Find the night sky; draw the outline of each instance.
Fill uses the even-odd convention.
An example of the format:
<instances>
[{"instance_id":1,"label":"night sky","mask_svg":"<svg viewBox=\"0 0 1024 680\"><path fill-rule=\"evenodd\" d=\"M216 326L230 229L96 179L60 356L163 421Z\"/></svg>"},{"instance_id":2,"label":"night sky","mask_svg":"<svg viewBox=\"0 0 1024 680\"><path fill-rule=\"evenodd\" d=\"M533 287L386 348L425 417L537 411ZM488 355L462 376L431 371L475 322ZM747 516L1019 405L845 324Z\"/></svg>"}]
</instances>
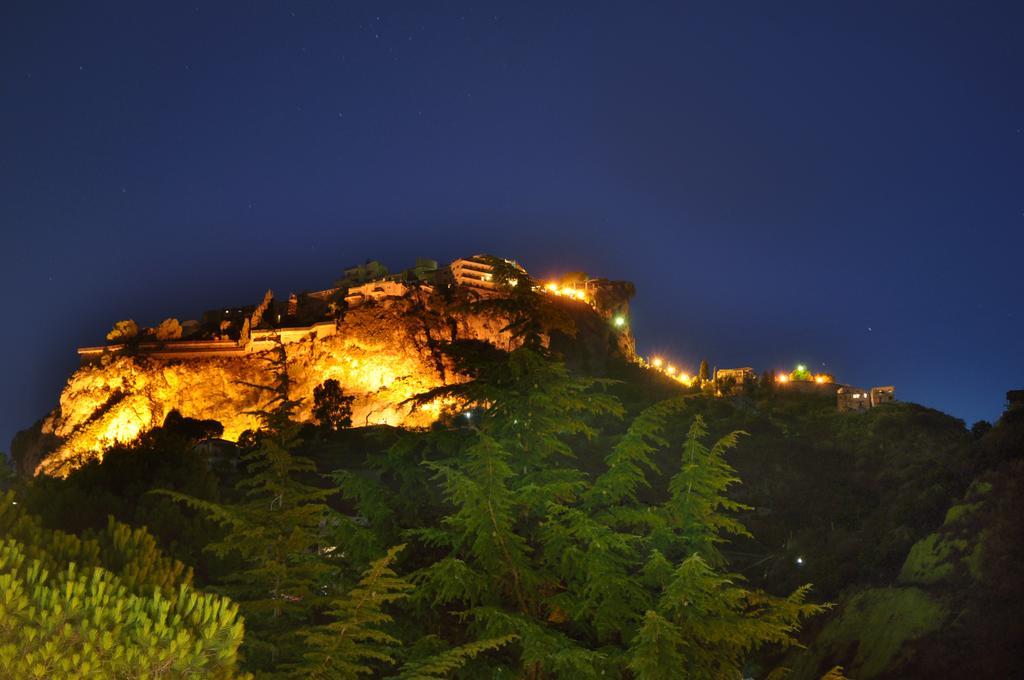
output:
<instances>
[{"instance_id":1,"label":"night sky","mask_svg":"<svg viewBox=\"0 0 1024 680\"><path fill-rule=\"evenodd\" d=\"M898 398L942 409L968 422L999 417L1007 388L1024 388L1024 279L1024 3L706 3L699 8L681 3L283 3L69 3L0 2L0 218L5 325L0 341L5 367L0 400L0 447L55 405L61 386L77 365L76 345L98 344L115 320L195 319L205 308L256 303L268 287L279 293L328 287L345 266L375 257L400 270L421 255L443 261L484 251L516 259L538 277L575 269L636 282L633 323L641 353L661 353L693 371L702 356L718 367L790 368L799 361L861 387L894 383Z\"/></svg>"}]
</instances>

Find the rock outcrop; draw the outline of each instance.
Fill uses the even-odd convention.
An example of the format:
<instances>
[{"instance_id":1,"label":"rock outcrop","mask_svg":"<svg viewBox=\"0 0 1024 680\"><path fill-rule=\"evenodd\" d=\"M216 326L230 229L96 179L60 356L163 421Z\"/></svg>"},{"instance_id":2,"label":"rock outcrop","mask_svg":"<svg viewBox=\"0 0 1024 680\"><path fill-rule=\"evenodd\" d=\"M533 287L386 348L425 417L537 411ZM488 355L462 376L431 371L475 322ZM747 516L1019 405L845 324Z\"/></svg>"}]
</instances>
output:
<instances>
[{"instance_id":1,"label":"rock outcrop","mask_svg":"<svg viewBox=\"0 0 1024 680\"><path fill-rule=\"evenodd\" d=\"M452 340L481 340L508 351L517 343L506 329L507 319L496 313L444 301L440 295L419 291L408 296L367 304L346 313L330 334L312 333L306 336L292 332L286 345L288 368L294 391L292 398L304 399L296 415L302 421L311 421L313 389L327 379L336 379L348 395L354 396L352 420L354 426L381 424L409 427L427 426L439 417L440 403L413 408L407 400L433 388L462 380L440 349ZM102 459L103 451L113 445L129 442L162 423L170 411L177 410L183 417L218 420L224 427L224 439L235 441L244 431L257 428L257 418L249 412L261 406L265 394L250 385L271 382L262 352L241 352L236 356L177 358L128 351L108 354L83 366L70 377L60 397L59 407L43 420L37 442L19 461L21 470L63 477L89 460ZM599 313L582 303L562 302L583 329L604 328ZM624 343L611 336L589 342L609 354L619 354ZM631 336L624 346L632 348Z\"/></svg>"}]
</instances>

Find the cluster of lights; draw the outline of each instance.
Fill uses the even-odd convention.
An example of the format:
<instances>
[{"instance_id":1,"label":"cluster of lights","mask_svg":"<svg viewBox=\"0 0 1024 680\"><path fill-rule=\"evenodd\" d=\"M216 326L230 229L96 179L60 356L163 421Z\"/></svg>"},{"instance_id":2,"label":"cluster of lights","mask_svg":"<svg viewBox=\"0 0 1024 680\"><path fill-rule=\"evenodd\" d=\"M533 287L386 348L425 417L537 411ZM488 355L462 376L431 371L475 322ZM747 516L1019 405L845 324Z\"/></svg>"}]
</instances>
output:
<instances>
[{"instance_id":1,"label":"cluster of lights","mask_svg":"<svg viewBox=\"0 0 1024 680\"><path fill-rule=\"evenodd\" d=\"M548 293L563 297L568 297L577 300L590 303L584 290L568 286L560 286L554 282L550 282L544 285L543 290Z\"/></svg>"},{"instance_id":2,"label":"cluster of lights","mask_svg":"<svg viewBox=\"0 0 1024 680\"><path fill-rule=\"evenodd\" d=\"M688 374L678 369L672 364L667 362L660 357L655 356L650 360L650 366L656 370L688 386L692 384L693 378Z\"/></svg>"},{"instance_id":3,"label":"cluster of lights","mask_svg":"<svg viewBox=\"0 0 1024 680\"><path fill-rule=\"evenodd\" d=\"M590 304L592 304L591 300L584 289L579 288L568 285L560 285L556 282L551 281L545 284L540 290L549 294L561 297L565 297ZM614 327L619 328L624 328L628 322L627 318L623 315L619 314L612 317L611 322Z\"/></svg>"},{"instance_id":4,"label":"cluster of lights","mask_svg":"<svg viewBox=\"0 0 1024 680\"><path fill-rule=\"evenodd\" d=\"M792 374L782 373L777 373L775 378L776 382L784 384L794 381L801 382L808 382L812 381L818 384L825 384L833 382L833 377L828 374L818 374L812 375L807 372L806 366L801 364L796 367ZM806 374L808 378L799 378L794 376L800 374Z\"/></svg>"}]
</instances>

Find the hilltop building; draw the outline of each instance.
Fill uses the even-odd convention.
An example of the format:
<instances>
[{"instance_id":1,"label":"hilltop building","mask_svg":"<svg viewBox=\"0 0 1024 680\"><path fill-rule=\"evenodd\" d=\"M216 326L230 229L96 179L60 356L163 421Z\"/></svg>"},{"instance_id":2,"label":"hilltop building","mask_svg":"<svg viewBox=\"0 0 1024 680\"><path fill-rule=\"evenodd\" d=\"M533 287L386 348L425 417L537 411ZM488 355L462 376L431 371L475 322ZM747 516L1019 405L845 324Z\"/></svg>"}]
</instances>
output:
<instances>
[{"instance_id":1,"label":"hilltop building","mask_svg":"<svg viewBox=\"0 0 1024 680\"><path fill-rule=\"evenodd\" d=\"M183 333L180 339L169 341L155 341L147 334L128 342L78 348L82 363L101 361L105 355L129 352L163 358L192 358L242 355L262 351L271 347L276 337L287 343L313 337L323 337L334 332L346 309L354 309L368 302L409 296L415 289L430 293L442 273L449 275L454 283L468 287L479 293L498 294L497 286L492 279L493 269L488 256L476 255L469 258L457 259L448 267L441 269L436 259L418 258L414 266L392 275L380 261L372 260L344 269L344 278L333 288L310 292L292 293L284 300L277 300L269 290L260 304L211 310L203 313L200 321L185 321L182 325ZM525 274L526 270L513 260L504 260Z\"/></svg>"},{"instance_id":2,"label":"hilltop building","mask_svg":"<svg viewBox=\"0 0 1024 680\"><path fill-rule=\"evenodd\" d=\"M457 284L485 294L493 294L497 292L498 285L493 278L494 267L489 260L489 256L479 254L468 258L456 259L448 266L453 280ZM512 260L505 259L504 261L526 275L526 270L516 262Z\"/></svg>"},{"instance_id":3,"label":"hilltop building","mask_svg":"<svg viewBox=\"0 0 1024 680\"><path fill-rule=\"evenodd\" d=\"M880 386L878 387L873 387L870 391L870 396L871 406L874 407L884 403L895 401L895 386Z\"/></svg>"},{"instance_id":4,"label":"hilltop building","mask_svg":"<svg viewBox=\"0 0 1024 680\"><path fill-rule=\"evenodd\" d=\"M742 368L718 369L715 370L714 379L718 390L723 390L727 393L732 394L740 393L745 385L749 383L753 383L757 381L757 374L752 367L740 367Z\"/></svg>"},{"instance_id":5,"label":"hilltop building","mask_svg":"<svg viewBox=\"0 0 1024 680\"><path fill-rule=\"evenodd\" d=\"M743 368L720 369L716 369L715 374L715 381L722 381L731 380L738 384L741 384L748 381L755 381L757 378L757 374L752 367L741 367Z\"/></svg>"},{"instance_id":6,"label":"hilltop building","mask_svg":"<svg viewBox=\"0 0 1024 680\"><path fill-rule=\"evenodd\" d=\"M714 379L718 382L722 382L731 381L740 386L746 382L753 382L757 380L757 372L751 367L743 367L740 368L716 369Z\"/></svg>"},{"instance_id":7,"label":"hilltop building","mask_svg":"<svg viewBox=\"0 0 1024 680\"><path fill-rule=\"evenodd\" d=\"M837 410L840 412L859 412L868 410L871 406L870 393L862 388L850 386L842 386L837 391Z\"/></svg>"},{"instance_id":8,"label":"hilltop building","mask_svg":"<svg viewBox=\"0 0 1024 680\"><path fill-rule=\"evenodd\" d=\"M410 287L404 283L385 279L383 280L370 282L356 287L350 288L344 298L346 305L351 309L359 306L369 300L378 301L390 297L404 297L409 293Z\"/></svg>"},{"instance_id":9,"label":"hilltop building","mask_svg":"<svg viewBox=\"0 0 1024 680\"><path fill-rule=\"evenodd\" d=\"M417 258L415 266L405 270L398 275L402 277L402 280L429 283L435 281L439 272L438 260L423 258Z\"/></svg>"},{"instance_id":10,"label":"hilltop building","mask_svg":"<svg viewBox=\"0 0 1024 680\"><path fill-rule=\"evenodd\" d=\"M357 284L379 279L386 277L389 273L388 268L377 260L369 260L362 264L349 267L344 270L344 277L343 282L347 284Z\"/></svg>"},{"instance_id":11,"label":"hilltop building","mask_svg":"<svg viewBox=\"0 0 1024 680\"><path fill-rule=\"evenodd\" d=\"M845 385L837 389L837 411L842 412L861 412L878 406L882 404L895 401L895 386L879 386L866 391L862 388Z\"/></svg>"}]
</instances>

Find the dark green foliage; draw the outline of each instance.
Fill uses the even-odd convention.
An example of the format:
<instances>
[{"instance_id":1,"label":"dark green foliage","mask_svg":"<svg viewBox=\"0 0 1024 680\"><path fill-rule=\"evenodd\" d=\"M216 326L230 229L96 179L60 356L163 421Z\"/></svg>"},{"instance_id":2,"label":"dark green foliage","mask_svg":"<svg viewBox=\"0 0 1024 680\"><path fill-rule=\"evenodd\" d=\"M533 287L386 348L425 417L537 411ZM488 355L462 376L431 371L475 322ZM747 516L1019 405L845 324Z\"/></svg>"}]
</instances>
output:
<instances>
[{"instance_id":1,"label":"dark green foliage","mask_svg":"<svg viewBox=\"0 0 1024 680\"><path fill-rule=\"evenodd\" d=\"M652 460L654 452L669 444L663 433L669 419L685 407L686 397L656 405L639 416L607 454L605 470L592 474L579 466L576 450L599 438L602 425L622 411L601 389L609 386L575 377L525 347L492 364L480 366L474 382L444 390L444 394L475 405L470 428L416 435L433 454L422 463L441 486L449 509L444 516L409 532L435 560L412 575L418 587L411 597L437 629L457 631L459 638L513 635L517 638L493 663L517 667L525 677L596 677L603 673L623 674L630 663L643 664L645 651L631 647L646 612L654 609L684 637L690 633L673 602L689 587L709 601L722 597L721 610L733 616L720 624L718 646L708 645L707 658L686 660L708 664L708 677L725 667L738 670L745 654L765 643L791 644L798 619L818 610L801 602L803 590L787 601L747 590L709 565L723 562L714 546L730 535L746 533L729 513L743 507L727 498L726 489L737 480L721 455L735 444L736 434L727 435L708 450L700 441L705 432L699 418L692 426L676 475L661 484L668 497L655 507L640 501L638 493L658 471ZM457 620L437 615L440 607L462 611ZM706 565L707 572L691 569L695 564Z\"/></svg>"},{"instance_id":2,"label":"dark green foliage","mask_svg":"<svg viewBox=\"0 0 1024 680\"><path fill-rule=\"evenodd\" d=\"M313 417L322 427L330 431L351 427L352 404L354 397L345 395L338 381L334 379L328 379L314 389L314 396Z\"/></svg>"},{"instance_id":3,"label":"dark green foliage","mask_svg":"<svg viewBox=\"0 0 1024 680\"><path fill-rule=\"evenodd\" d=\"M6 491L15 481L15 474L6 454L0 451L0 491Z\"/></svg>"},{"instance_id":4,"label":"dark green foliage","mask_svg":"<svg viewBox=\"0 0 1024 680\"><path fill-rule=\"evenodd\" d=\"M374 672L368 662L390 663L394 661L389 648L400 644L400 640L382 630L381 626L392 621L392 617L384 611L384 605L406 597L412 585L397 576L391 567L398 553L405 546L395 546L385 556L373 562L357 585L343 597L332 602L332 608L328 613L333 619L330 623L302 633L307 651L303 655L303 662L294 668L294 676L304 678L350 678Z\"/></svg>"},{"instance_id":5,"label":"dark green foliage","mask_svg":"<svg viewBox=\"0 0 1024 680\"><path fill-rule=\"evenodd\" d=\"M13 492L0 497L0 535L22 544L20 549L30 559L39 561L40 567L55 573L73 561L82 569L102 568L117 574L122 584L135 594L142 594L156 588L170 594L178 585L191 585L193 571L179 561L164 555L151 535L143 529L134 529L110 518L102 531L86 531L81 537L44 528L39 518L24 511L15 499Z\"/></svg>"},{"instance_id":6,"label":"dark green foliage","mask_svg":"<svg viewBox=\"0 0 1024 680\"><path fill-rule=\"evenodd\" d=\"M224 459L216 458L203 450L191 433L176 429L170 416L165 427L152 430L133 445L116 447L106 452L102 462L90 462L64 479L38 476L19 493L20 501L48 527L74 533L105 528L109 515L132 526L146 526L169 554L195 567L196 572L207 579L234 567L202 551L203 546L217 537L221 530L203 516L170 502L165 497L146 495L153 488L165 488L213 502L221 501L225 492L229 493L236 449L228 444L223 447ZM190 428L189 419L183 419L185 428Z\"/></svg>"},{"instance_id":7,"label":"dark green foliage","mask_svg":"<svg viewBox=\"0 0 1024 680\"><path fill-rule=\"evenodd\" d=\"M442 680L451 677L453 673L464 667L468 662L486 652L497 650L515 640L515 636L508 635L500 637L475 641L452 648L447 648L443 651L428 657L411 661L403 665L396 676L390 676L395 680Z\"/></svg>"}]
</instances>

